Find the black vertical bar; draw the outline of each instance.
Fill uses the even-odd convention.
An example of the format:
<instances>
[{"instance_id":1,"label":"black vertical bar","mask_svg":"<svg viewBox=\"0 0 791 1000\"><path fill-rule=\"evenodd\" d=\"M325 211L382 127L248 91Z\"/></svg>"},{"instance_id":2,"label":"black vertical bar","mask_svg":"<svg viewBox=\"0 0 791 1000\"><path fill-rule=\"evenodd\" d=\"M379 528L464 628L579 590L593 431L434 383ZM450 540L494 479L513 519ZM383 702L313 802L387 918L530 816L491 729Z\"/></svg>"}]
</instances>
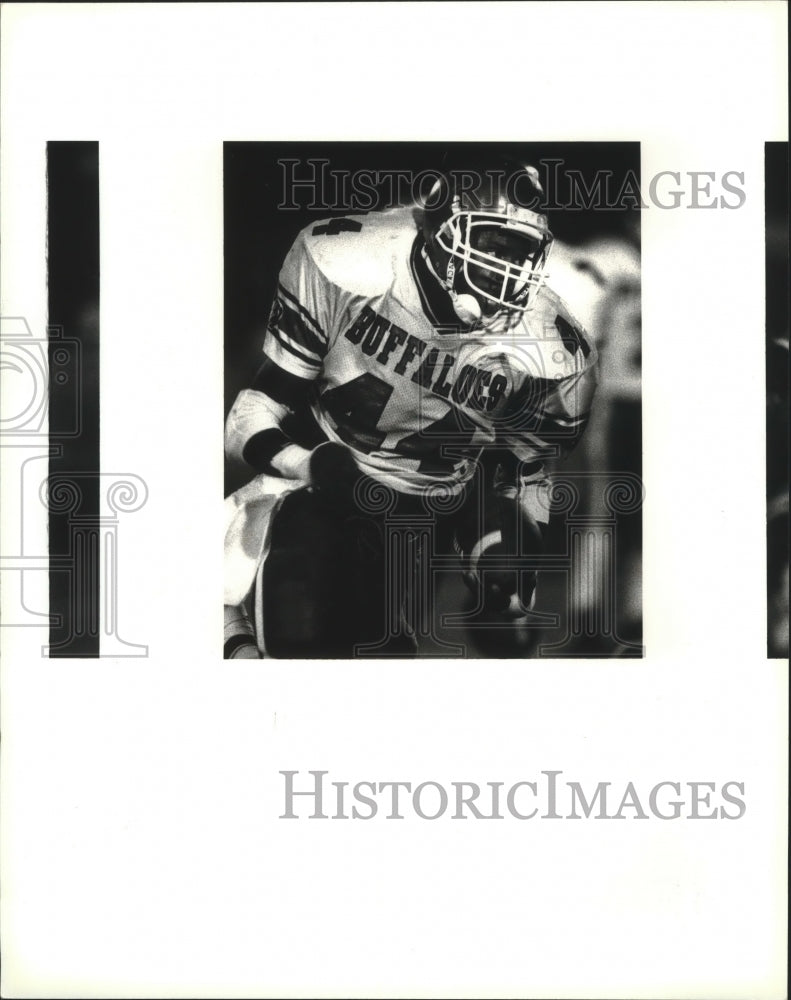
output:
<instances>
[{"instance_id":1,"label":"black vertical bar","mask_svg":"<svg viewBox=\"0 0 791 1000\"><path fill-rule=\"evenodd\" d=\"M61 141L47 143L48 228L49 422L50 451L49 470L49 537L50 657L99 657L99 547L95 540L99 527L100 424L99 419L99 147L97 142Z\"/></svg>"},{"instance_id":2,"label":"black vertical bar","mask_svg":"<svg viewBox=\"0 0 791 1000\"><path fill-rule=\"evenodd\" d=\"M767 521L767 656L788 658L789 613L788 596L789 548L789 194L788 142L766 142L765 147L766 318L766 477Z\"/></svg>"}]
</instances>

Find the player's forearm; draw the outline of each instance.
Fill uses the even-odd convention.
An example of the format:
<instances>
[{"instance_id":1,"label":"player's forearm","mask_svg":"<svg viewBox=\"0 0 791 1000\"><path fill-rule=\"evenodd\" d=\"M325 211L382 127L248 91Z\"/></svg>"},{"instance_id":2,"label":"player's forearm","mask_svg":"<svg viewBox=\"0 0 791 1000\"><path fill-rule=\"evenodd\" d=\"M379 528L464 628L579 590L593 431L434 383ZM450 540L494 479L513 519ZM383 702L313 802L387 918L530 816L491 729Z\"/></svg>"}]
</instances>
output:
<instances>
[{"instance_id":1,"label":"player's forearm","mask_svg":"<svg viewBox=\"0 0 791 1000\"><path fill-rule=\"evenodd\" d=\"M249 389L239 393L226 422L226 452L229 457L240 459L257 471L289 478L307 480L310 451L292 442L281 429L281 423L289 409L260 391Z\"/></svg>"},{"instance_id":2,"label":"player's forearm","mask_svg":"<svg viewBox=\"0 0 791 1000\"><path fill-rule=\"evenodd\" d=\"M293 444L281 429L281 424L288 411L287 407L258 390L246 389L238 395L228 416L225 431L225 449L228 456L245 462L259 472L271 472L285 476L292 476L295 472L295 453L305 451Z\"/></svg>"},{"instance_id":3,"label":"player's forearm","mask_svg":"<svg viewBox=\"0 0 791 1000\"><path fill-rule=\"evenodd\" d=\"M226 423L226 451L229 457L240 459L257 471L286 478L308 481L308 463L310 452L292 441L282 428L285 418L308 407L313 380L295 376L281 367L265 354L262 364L255 377L252 387L241 392L236 400Z\"/></svg>"},{"instance_id":4,"label":"player's forearm","mask_svg":"<svg viewBox=\"0 0 791 1000\"><path fill-rule=\"evenodd\" d=\"M277 403L260 391L245 388L237 397L226 420L225 431L225 450L229 458L244 459L244 449L251 440L260 433L271 431L281 434L280 425L287 412L286 407Z\"/></svg>"}]
</instances>

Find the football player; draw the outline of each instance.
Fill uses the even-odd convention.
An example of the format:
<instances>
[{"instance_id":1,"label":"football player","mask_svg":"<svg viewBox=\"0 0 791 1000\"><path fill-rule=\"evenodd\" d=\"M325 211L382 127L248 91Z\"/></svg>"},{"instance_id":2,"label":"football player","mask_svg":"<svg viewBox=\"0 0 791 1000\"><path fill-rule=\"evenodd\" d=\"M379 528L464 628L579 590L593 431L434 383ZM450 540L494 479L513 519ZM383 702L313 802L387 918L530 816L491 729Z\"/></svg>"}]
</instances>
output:
<instances>
[{"instance_id":1,"label":"football player","mask_svg":"<svg viewBox=\"0 0 791 1000\"><path fill-rule=\"evenodd\" d=\"M411 575L392 565L387 525L432 522L432 547L456 546L479 607L505 621L524 618L534 598L536 572L529 559L539 553L549 513L546 464L572 448L584 429L595 386L595 352L585 332L545 281L552 236L545 216L535 209L542 193L535 169L511 164L443 170L423 206L316 221L299 233L282 266L263 347L263 362L251 386L239 394L226 421L226 451L250 465L259 476L229 500L226 595L226 656L303 656L408 655L416 653L415 626L403 611ZM414 549L413 565L430 558L425 541Z\"/></svg>"}]
</instances>

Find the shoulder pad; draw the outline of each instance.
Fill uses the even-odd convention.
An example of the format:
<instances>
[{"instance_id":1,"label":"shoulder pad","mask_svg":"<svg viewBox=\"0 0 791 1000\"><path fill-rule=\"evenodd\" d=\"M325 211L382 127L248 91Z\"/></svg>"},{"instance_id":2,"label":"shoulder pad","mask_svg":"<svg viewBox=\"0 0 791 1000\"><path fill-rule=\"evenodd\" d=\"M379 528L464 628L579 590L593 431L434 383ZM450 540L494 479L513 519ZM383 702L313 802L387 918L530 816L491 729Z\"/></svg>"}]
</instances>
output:
<instances>
[{"instance_id":1,"label":"shoulder pad","mask_svg":"<svg viewBox=\"0 0 791 1000\"><path fill-rule=\"evenodd\" d=\"M298 236L315 265L331 283L350 293L372 297L384 291L392 284L396 261L405 257L408 253L417 231L411 209L398 209L388 212L376 212L325 219L311 223Z\"/></svg>"},{"instance_id":2,"label":"shoulder pad","mask_svg":"<svg viewBox=\"0 0 791 1000\"><path fill-rule=\"evenodd\" d=\"M537 297L533 306L525 315L523 322L516 329L517 335L526 333L530 340L540 344L546 370L555 378L576 374L595 364L597 357L594 343L583 326L560 297L551 288L544 286Z\"/></svg>"}]
</instances>

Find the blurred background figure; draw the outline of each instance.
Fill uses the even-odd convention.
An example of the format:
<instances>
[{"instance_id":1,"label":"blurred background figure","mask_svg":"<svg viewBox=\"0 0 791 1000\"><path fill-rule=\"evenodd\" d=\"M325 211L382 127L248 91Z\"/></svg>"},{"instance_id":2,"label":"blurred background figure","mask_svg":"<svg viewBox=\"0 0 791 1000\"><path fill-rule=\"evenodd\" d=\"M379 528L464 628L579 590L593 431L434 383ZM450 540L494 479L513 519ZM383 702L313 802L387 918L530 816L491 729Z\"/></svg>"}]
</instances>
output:
<instances>
[{"instance_id":1,"label":"blurred background figure","mask_svg":"<svg viewBox=\"0 0 791 1000\"><path fill-rule=\"evenodd\" d=\"M587 437L570 457L565 472L577 470L590 474L585 495L592 521L608 522L607 489L596 483L596 474L602 474L612 483L630 484L637 488L642 475L641 346L641 306L639 228L636 219L629 219L622 232L595 236L577 245L567 243L554 247L550 283L580 311L576 314L590 334L599 353L599 387ZM620 641L640 645L642 632L642 517L640 506L633 512L619 514L614 542L614 618L609 636L606 629L589 631L587 650L591 655L598 644L601 652L627 653ZM575 564L572 591L578 603L576 615L598 624L606 618L610 582L604 572L591 572L584 558ZM591 526L590 531L600 533L609 529Z\"/></svg>"},{"instance_id":2,"label":"blurred background figure","mask_svg":"<svg viewBox=\"0 0 791 1000\"><path fill-rule=\"evenodd\" d=\"M600 231L589 232L580 242L573 242L570 233L554 244L548 267L548 283L567 302L592 339L599 354L599 386L587 431L579 445L557 470L557 480L571 483L580 494L576 514L582 514L584 543L575 550L570 573L548 571L541 573L534 620L508 634L492 625L469 632L468 643L483 656L638 656L642 640L642 509L638 499L631 504L636 509L614 513L607 505L608 488L624 483L623 489L639 491L642 471L641 348L641 308L639 215L628 212L625 222L603 216ZM567 519L561 514L552 519L548 550L572 555ZM456 590L453 581L447 581L439 608L450 603L448 590ZM558 615L560 620L540 623L539 615Z\"/></svg>"}]
</instances>

